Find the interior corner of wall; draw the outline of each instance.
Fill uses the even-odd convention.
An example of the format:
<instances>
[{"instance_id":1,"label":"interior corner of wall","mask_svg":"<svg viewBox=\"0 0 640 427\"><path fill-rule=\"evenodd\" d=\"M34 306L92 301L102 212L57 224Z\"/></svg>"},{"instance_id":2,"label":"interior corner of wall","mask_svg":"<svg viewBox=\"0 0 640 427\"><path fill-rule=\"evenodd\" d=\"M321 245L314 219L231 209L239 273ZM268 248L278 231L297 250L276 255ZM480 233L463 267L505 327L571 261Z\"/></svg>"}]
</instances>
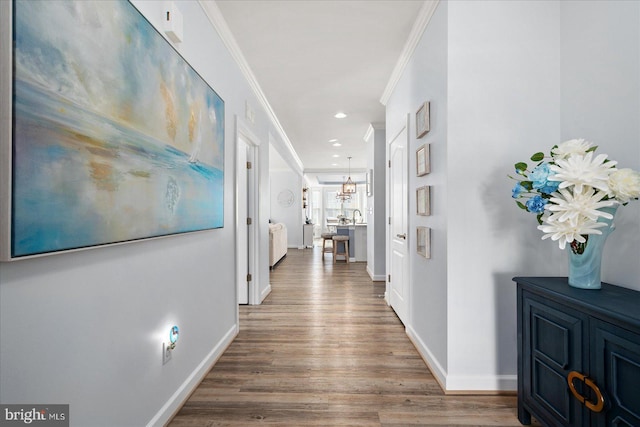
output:
<instances>
[{"instance_id":1,"label":"interior corner of wall","mask_svg":"<svg viewBox=\"0 0 640 427\"><path fill-rule=\"evenodd\" d=\"M447 371L429 348L416 333L414 329L410 326L406 326L406 331L407 335L414 345L416 349L427 365L429 369L440 386L445 392L447 389Z\"/></svg>"}]
</instances>

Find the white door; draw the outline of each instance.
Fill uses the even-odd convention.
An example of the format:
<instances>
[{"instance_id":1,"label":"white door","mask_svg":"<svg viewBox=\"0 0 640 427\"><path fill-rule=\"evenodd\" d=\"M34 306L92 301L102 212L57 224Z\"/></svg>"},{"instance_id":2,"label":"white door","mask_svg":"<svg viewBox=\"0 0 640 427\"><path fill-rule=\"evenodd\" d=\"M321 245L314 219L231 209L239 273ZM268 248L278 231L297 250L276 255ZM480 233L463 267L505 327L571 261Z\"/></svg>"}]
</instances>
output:
<instances>
[{"instance_id":1,"label":"white door","mask_svg":"<svg viewBox=\"0 0 640 427\"><path fill-rule=\"evenodd\" d=\"M249 149L248 145L244 139L240 137L237 142L237 233L237 300L238 304L248 304L249 300L249 284L248 280L249 268L249 233L247 221L249 217L248 206L249 184L247 162L248 162L247 155Z\"/></svg>"},{"instance_id":2,"label":"white door","mask_svg":"<svg viewBox=\"0 0 640 427\"><path fill-rule=\"evenodd\" d=\"M253 190L252 186L253 182L253 147L241 137L238 138L237 155L238 162L237 165L237 187L238 191L237 198L238 219L237 234L237 271L236 271L238 294L238 304L249 304L249 286L253 276L252 272L254 263L253 256L254 241L253 206L254 204L252 200Z\"/></svg>"},{"instance_id":3,"label":"white door","mask_svg":"<svg viewBox=\"0 0 640 427\"><path fill-rule=\"evenodd\" d=\"M388 210L390 218L388 239L389 251L389 287L389 303L403 323L407 326L409 319L409 306L408 283L409 276L408 247L408 206L407 195L408 166L407 157L408 137L407 126L389 143L389 187Z\"/></svg>"}]
</instances>

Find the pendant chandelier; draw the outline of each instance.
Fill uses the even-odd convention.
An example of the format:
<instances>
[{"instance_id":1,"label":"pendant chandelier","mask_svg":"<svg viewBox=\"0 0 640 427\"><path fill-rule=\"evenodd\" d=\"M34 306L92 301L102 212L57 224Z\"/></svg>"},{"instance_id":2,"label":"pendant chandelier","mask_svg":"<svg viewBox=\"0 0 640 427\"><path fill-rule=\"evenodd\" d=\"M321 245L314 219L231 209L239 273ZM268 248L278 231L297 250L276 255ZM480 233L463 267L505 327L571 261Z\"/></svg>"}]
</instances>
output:
<instances>
[{"instance_id":1,"label":"pendant chandelier","mask_svg":"<svg viewBox=\"0 0 640 427\"><path fill-rule=\"evenodd\" d=\"M348 157L349 161L349 175L347 181L342 184L342 193L348 195L356 193L356 183L351 180L350 173L350 161L352 157Z\"/></svg>"},{"instance_id":2,"label":"pendant chandelier","mask_svg":"<svg viewBox=\"0 0 640 427\"><path fill-rule=\"evenodd\" d=\"M350 194L346 194L343 192L337 192L336 195L336 200L342 203L343 202L348 202L351 200L351 196Z\"/></svg>"}]
</instances>

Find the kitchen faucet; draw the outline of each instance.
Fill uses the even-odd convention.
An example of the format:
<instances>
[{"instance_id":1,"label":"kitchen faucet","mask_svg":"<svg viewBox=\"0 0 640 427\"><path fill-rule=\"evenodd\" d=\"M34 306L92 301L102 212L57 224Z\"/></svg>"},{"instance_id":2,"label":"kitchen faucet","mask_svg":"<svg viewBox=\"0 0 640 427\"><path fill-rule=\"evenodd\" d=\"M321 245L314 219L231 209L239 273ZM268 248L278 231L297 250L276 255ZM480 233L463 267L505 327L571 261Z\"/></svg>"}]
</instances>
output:
<instances>
[{"instance_id":1,"label":"kitchen faucet","mask_svg":"<svg viewBox=\"0 0 640 427\"><path fill-rule=\"evenodd\" d=\"M357 223L355 221L356 211L359 215L361 219L362 218L362 214L360 210L359 209L355 209L353 212L352 220L352 224L353 224Z\"/></svg>"}]
</instances>

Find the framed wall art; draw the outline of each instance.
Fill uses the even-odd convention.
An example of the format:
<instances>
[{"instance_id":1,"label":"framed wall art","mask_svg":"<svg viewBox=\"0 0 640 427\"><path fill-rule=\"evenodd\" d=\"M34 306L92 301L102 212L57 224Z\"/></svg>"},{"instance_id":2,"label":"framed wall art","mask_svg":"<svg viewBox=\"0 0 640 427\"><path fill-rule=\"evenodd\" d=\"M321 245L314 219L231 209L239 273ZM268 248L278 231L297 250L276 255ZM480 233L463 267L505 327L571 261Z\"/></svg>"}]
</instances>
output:
<instances>
[{"instance_id":1,"label":"framed wall art","mask_svg":"<svg viewBox=\"0 0 640 427\"><path fill-rule=\"evenodd\" d=\"M430 199L430 186L424 186L417 188L416 193L417 215L428 216L431 214Z\"/></svg>"},{"instance_id":2,"label":"framed wall art","mask_svg":"<svg viewBox=\"0 0 640 427\"><path fill-rule=\"evenodd\" d=\"M2 241L0 245L0 260L10 260L169 235L224 227L224 154L225 114L224 101L130 2L88 2L84 1L40 2L17 0L1 3L0 89L2 170Z\"/></svg>"},{"instance_id":3,"label":"framed wall art","mask_svg":"<svg viewBox=\"0 0 640 427\"><path fill-rule=\"evenodd\" d=\"M416 170L417 176L422 176L430 173L430 144L423 144L416 152Z\"/></svg>"},{"instance_id":4,"label":"framed wall art","mask_svg":"<svg viewBox=\"0 0 640 427\"><path fill-rule=\"evenodd\" d=\"M424 102L422 106L418 110L416 113L416 137L419 138L423 137L430 129L430 102Z\"/></svg>"},{"instance_id":5,"label":"framed wall art","mask_svg":"<svg viewBox=\"0 0 640 427\"><path fill-rule=\"evenodd\" d=\"M417 234L416 238L417 246L417 253L422 256L428 259L432 258L431 257L430 244L430 227L417 226Z\"/></svg>"}]
</instances>

